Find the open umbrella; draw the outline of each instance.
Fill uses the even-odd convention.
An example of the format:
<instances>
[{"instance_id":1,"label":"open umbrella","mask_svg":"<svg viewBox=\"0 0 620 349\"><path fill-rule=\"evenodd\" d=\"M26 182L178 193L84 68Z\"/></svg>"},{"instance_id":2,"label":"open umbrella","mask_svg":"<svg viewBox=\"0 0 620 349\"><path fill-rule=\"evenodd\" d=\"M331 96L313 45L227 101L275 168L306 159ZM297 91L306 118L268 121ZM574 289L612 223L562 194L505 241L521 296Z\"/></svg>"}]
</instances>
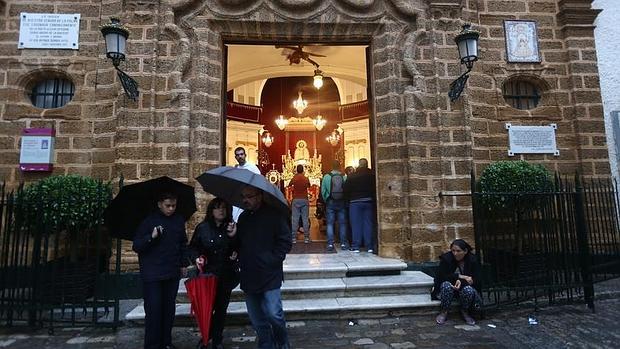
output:
<instances>
[{"instance_id":1,"label":"open umbrella","mask_svg":"<svg viewBox=\"0 0 620 349\"><path fill-rule=\"evenodd\" d=\"M200 271L197 276L190 278L185 281L185 285L188 297L191 303L191 311L195 318L202 336L202 342L206 348L208 343L211 320L215 296L216 296L217 278L214 274L202 274L202 268L198 267Z\"/></svg>"},{"instance_id":2,"label":"open umbrella","mask_svg":"<svg viewBox=\"0 0 620 349\"><path fill-rule=\"evenodd\" d=\"M207 171L195 179L202 185L204 190L218 197L222 198L233 205L239 207L244 208L241 192L246 185L252 186L261 190L266 194L263 197L266 203L287 213L289 209L288 203L282 192L262 175L256 174L248 170L231 167L227 166L223 166Z\"/></svg>"},{"instance_id":3,"label":"open umbrella","mask_svg":"<svg viewBox=\"0 0 620 349\"><path fill-rule=\"evenodd\" d=\"M132 240L135 232L140 223L152 212L157 209L157 200L162 193L169 192L176 194L178 198L176 212L180 214L187 220L196 210L194 187L180 182L166 176L157 178L138 183L127 185L122 187L119 193L111 202L104 212L104 219L112 237L117 237L128 240Z\"/></svg>"}]
</instances>

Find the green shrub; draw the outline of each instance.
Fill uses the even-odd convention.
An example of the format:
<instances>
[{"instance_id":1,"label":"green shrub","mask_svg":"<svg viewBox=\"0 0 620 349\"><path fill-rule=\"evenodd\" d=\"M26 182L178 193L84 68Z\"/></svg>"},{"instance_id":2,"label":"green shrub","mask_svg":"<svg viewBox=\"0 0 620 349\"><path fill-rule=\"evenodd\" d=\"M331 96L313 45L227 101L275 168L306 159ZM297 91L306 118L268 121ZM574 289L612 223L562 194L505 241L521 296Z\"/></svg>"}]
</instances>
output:
<instances>
[{"instance_id":1,"label":"green shrub","mask_svg":"<svg viewBox=\"0 0 620 349\"><path fill-rule=\"evenodd\" d=\"M483 196L483 203L490 209L497 209L506 208L511 209L516 205L523 207L531 206L537 202L534 196L525 193L533 193L548 192L553 190L553 184L552 177L548 170L543 166L539 164L532 164L525 161L500 161L492 164L485 168L480 177L478 184L478 191L482 193L488 193L491 195ZM524 195L494 195L489 193L521 193Z\"/></svg>"},{"instance_id":2,"label":"green shrub","mask_svg":"<svg viewBox=\"0 0 620 349\"><path fill-rule=\"evenodd\" d=\"M102 214L112 197L112 188L110 182L105 183L91 178L78 175L62 175L60 176L51 176L26 186L18 195L17 199L18 207L17 215L24 218L26 224L44 224L53 231L71 228L88 230L103 222Z\"/></svg>"}]
</instances>

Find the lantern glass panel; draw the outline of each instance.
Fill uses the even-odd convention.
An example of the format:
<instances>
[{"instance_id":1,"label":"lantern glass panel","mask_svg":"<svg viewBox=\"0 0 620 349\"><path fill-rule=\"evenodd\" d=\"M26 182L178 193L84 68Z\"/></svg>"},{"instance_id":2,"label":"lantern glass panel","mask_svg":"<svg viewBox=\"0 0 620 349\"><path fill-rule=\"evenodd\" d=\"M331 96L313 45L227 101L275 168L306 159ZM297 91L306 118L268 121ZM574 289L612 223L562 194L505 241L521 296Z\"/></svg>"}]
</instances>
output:
<instances>
[{"instance_id":1,"label":"lantern glass panel","mask_svg":"<svg viewBox=\"0 0 620 349\"><path fill-rule=\"evenodd\" d=\"M119 33L108 33L105 37L108 56L112 58L123 58L125 54L126 42L126 38Z\"/></svg>"}]
</instances>

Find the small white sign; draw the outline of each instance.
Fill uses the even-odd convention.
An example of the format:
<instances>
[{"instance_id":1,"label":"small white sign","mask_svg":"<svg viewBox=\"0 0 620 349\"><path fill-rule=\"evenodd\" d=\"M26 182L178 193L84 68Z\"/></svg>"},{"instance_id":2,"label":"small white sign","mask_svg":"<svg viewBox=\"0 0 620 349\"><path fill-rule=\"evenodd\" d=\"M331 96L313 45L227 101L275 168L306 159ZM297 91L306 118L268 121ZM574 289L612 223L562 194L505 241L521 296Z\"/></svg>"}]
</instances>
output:
<instances>
[{"instance_id":1,"label":"small white sign","mask_svg":"<svg viewBox=\"0 0 620 349\"><path fill-rule=\"evenodd\" d=\"M53 162L54 136L22 136L20 159L20 164L49 164Z\"/></svg>"},{"instance_id":2,"label":"small white sign","mask_svg":"<svg viewBox=\"0 0 620 349\"><path fill-rule=\"evenodd\" d=\"M60 14L38 13L26 13L24 12L20 14L20 28L18 46L19 49L79 49L79 40L80 14Z\"/></svg>"},{"instance_id":3,"label":"small white sign","mask_svg":"<svg viewBox=\"0 0 620 349\"><path fill-rule=\"evenodd\" d=\"M516 154L546 154L544 153L553 154L558 157L560 154L557 148L556 143L555 131L557 128L556 124L551 124L547 126L512 126L509 122L505 125L509 135L509 146L508 155L513 156Z\"/></svg>"}]
</instances>

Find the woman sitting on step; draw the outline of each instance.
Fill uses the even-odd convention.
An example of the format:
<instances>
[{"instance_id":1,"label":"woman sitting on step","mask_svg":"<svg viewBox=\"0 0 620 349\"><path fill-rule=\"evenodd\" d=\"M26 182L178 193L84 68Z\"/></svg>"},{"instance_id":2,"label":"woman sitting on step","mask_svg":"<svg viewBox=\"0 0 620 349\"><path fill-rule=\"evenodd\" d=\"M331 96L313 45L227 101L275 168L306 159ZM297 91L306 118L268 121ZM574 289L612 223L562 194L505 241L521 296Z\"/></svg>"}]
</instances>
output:
<instances>
[{"instance_id":1,"label":"woman sitting on step","mask_svg":"<svg viewBox=\"0 0 620 349\"><path fill-rule=\"evenodd\" d=\"M226 315L232 291L239 283L237 252L232 250L230 240L226 231L228 225L232 223L231 206L221 198L215 198L208 204L205 219L197 226L190 242L190 246L200 257L196 258L196 264L205 265L204 271L215 274L218 278L210 329L210 335L213 349L222 349L223 333ZM205 348L200 343L199 348Z\"/></svg>"},{"instance_id":2,"label":"woman sitting on step","mask_svg":"<svg viewBox=\"0 0 620 349\"><path fill-rule=\"evenodd\" d=\"M431 295L432 300L441 300L441 309L436 318L437 324L445 324L450 306L454 298L458 298L462 317L468 325L474 325L475 321L470 314L471 309L479 310L482 302L480 295L480 266L475 257L471 252L472 248L465 240L457 239L452 242L450 246L450 251L440 256L440 263L434 279L434 285Z\"/></svg>"}]
</instances>

